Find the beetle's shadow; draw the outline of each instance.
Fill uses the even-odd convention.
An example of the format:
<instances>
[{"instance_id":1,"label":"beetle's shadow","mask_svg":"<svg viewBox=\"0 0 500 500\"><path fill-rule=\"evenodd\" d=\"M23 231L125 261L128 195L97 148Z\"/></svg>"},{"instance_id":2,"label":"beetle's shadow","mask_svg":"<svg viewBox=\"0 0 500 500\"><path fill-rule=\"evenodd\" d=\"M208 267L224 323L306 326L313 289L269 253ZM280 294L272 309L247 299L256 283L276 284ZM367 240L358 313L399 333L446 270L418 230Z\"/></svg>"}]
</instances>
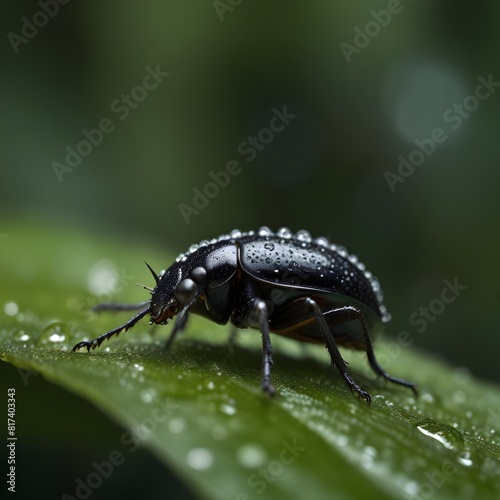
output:
<instances>
[{"instance_id":1,"label":"beetle's shadow","mask_svg":"<svg viewBox=\"0 0 500 500\"><path fill-rule=\"evenodd\" d=\"M255 379L259 385L262 363L262 351L258 345L247 346L239 345L237 341L230 344L214 343L197 339L182 338L177 340L170 350L165 355L178 361L196 364L198 368L211 371L220 370L229 374L237 368L238 372ZM326 389L338 386L347 389L337 369L332 366L328 354L322 344L304 346L298 353L296 348L293 355L283 346L281 342L276 342L273 351L274 365L272 369L273 380L279 385L281 381L288 385L293 383L297 387L302 385L306 382ZM348 367L349 373L367 389L378 390L380 383L374 378L369 378L359 369ZM324 361L318 358L324 353ZM318 353L311 352L314 348ZM287 339L285 342L292 342Z\"/></svg>"}]
</instances>

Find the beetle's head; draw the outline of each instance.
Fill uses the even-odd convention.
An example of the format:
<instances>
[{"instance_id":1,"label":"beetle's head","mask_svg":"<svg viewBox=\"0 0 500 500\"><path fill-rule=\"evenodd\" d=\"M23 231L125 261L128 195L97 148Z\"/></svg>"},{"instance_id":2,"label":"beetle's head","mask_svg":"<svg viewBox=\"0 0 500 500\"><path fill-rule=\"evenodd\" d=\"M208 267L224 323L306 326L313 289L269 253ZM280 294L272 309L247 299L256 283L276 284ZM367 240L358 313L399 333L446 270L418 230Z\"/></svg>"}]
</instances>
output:
<instances>
[{"instance_id":1,"label":"beetle's head","mask_svg":"<svg viewBox=\"0 0 500 500\"><path fill-rule=\"evenodd\" d=\"M206 270L201 267L197 267L190 272L188 276L184 276L180 267L175 265L161 273L157 280L157 286L153 291L149 310L151 317L151 323L165 324L182 310L186 307L188 307L199 297L206 280Z\"/></svg>"}]
</instances>

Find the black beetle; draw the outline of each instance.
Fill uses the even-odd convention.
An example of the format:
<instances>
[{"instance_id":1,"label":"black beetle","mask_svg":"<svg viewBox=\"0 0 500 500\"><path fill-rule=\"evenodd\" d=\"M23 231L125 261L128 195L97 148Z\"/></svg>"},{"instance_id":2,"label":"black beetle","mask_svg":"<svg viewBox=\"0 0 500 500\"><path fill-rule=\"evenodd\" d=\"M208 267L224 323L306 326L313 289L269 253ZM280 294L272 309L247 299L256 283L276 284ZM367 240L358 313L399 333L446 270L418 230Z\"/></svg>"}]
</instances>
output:
<instances>
[{"instance_id":1,"label":"black beetle","mask_svg":"<svg viewBox=\"0 0 500 500\"><path fill-rule=\"evenodd\" d=\"M294 234L287 228L281 228L275 233L265 226L258 231L242 232L235 230L227 235L192 246L187 253L181 254L173 265L158 275L146 264L155 278L156 286L151 292L151 299L136 305L100 304L98 310L143 308L126 323L90 341L84 341L75 345L72 352L84 347L89 351L101 345L104 340L130 329L143 317L150 313L150 323L165 324L176 315L176 321L167 343L168 348L177 334L185 327L189 312L204 316L219 324L225 324L229 321L238 328L254 327L260 329L263 345L262 376L262 389L271 396L276 392L271 382L272 351L270 332L307 342L325 344L333 364L339 371L350 389L370 403L371 397L348 374L345 362L338 349L338 345L365 351L372 370L384 379L411 388L417 395L416 384L393 377L384 371L375 357L369 332L391 319L383 303L383 295L378 281L354 255L349 255L343 247L332 244L324 237L313 239L307 231L302 230Z\"/></svg>"}]
</instances>

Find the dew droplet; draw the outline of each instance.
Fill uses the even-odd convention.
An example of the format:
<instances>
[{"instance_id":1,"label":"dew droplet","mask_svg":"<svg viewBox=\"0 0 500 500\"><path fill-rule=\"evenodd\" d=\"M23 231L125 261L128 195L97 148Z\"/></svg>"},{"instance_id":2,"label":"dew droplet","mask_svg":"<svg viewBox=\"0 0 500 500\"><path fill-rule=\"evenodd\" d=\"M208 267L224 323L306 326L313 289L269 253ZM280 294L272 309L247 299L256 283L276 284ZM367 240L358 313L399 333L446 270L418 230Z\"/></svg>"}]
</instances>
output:
<instances>
[{"instance_id":1,"label":"dew droplet","mask_svg":"<svg viewBox=\"0 0 500 500\"><path fill-rule=\"evenodd\" d=\"M226 438L228 434L228 431L226 427L222 425L216 425L212 430L211 434L213 438L214 439L220 441Z\"/></svg>"},{"instance_id":2,"label":"dew droplet","mask_svg":"<svg viewBox=\"0 0 500 500\"><path fill-rule=\"evenodd\" d=\"M431 419L425 419L417 424L417 429L423 434L434 439L442 444L446 449L459 449L463 447L464 441L462 436L459 431L451 426L440 423Z\"/></svg>"},{"instance_id":3,"label":"dew droplet","mask_svg":"<svg viewBox=\"0 0 500 500\"><path fill-rule=\"evenodd\" d=\"M430 393L426 392L421 395L421 400L430 403L434 403L435 401L434 396Z\"/></svg>"},{"instance_id":4,"label":"dew droplet","mask_svg":"<svg viewBox=\"0 0 500 500\"><path fill-rule=\"evenodd\" d=\"M172 434L179 434L185 430L186 428L186 423L184 419L180 417L175 417L168 422L168 428Z\"/></svg>"},{"instance_id":5,"label":"dew droplet","mask_svg":"<svg viewBox=\"0 0 500 500\"><path fill-rule=\"evenodd\" d=\"M4 306L4 313L9 316L16 316L19 311L19 309L18 304L12 301L8 301Z\"/></svg>"},{"instance_id":6,"label":"dew droplet","mask_svg":"<svg viewBox=\"0 0 500 500\"><path fill-rule=\"evenodd\" d=\"M452 397L452 401L457 404L461 404L465 403L466 399L466 396L464 392L460 390L457 390L453 392Z\"/></svg>"},{"instance_id":7,"label":"dew droplet","mask_svg":"<svg viewBox=\"0 0 500 500\"><path fill-rule=\"evenodd\" d=\"M55 346L60 345L64 342L69 338L69 332L67 326L64 322L58 321L57 320L51 322L43 329L38 338L36 342L37 347L44 346Z\"/></svg>"},{"instance_id":8,"label":"dew droplet","mask_svg":"<svg viewBox=\"0 0 500 500\"><path fill-rule=\"evenodd\" d=\"M413 498L416 494L417 496L420 487L419 483L415 481L411 480L407 481L404 487L404 491L408 494L410 498Z\"/></svg>"},{"instance_id":9,"label":"dew droplet","mask_svg":"<svg viewBox=\"0 0 500 500\"><path fill-rule=\"evenodd\" d=\"M460 453L459 454L457 458L457 459L459 463L467 467L469 467L473 465L473 461L471 457L471 453L468 451L464 451Z\"/></svg>"},{"instance_id":10,"label":"dew droplet","mask_svg":"<svg viewBox=\"0 0 500 500\"><path fill-rule=\"evenodd\" d=\"M236 409L234 406L227 404L221 404L219 408L221 412L227 415L231 416L235 414L236 414Z\"/></svg>"},{"instance_id":11,"label":"dew droplet","mask_svg":"<svg viewBox=\"0 0 500 500\"><path fill-rule=\"evenodd\" d=\"M205 448L194 448L188 452L186 460L188 465L192 468L196 470L205 470L209 468L213 465L214 460L214 456L212 452Z\"/></svg>"},{"instance_id":12,"label":"dew droplet","mask_svg":"<svg viewBox=\"0 0 500 500\"><path fill-rule=\"evenodd\" d=\"M94 263L94 264L89 271L87 279L87 286L90 293L94 295L103 294L109 294L116 290L119 283L119 274L114 263L107 259L102 259Z\"/></svg>"},{"instance_id":13,"label":"dew droplet","mask_svg":"<svg viewBox=\"0 0 500 500\"><path fill-rule=\"evenodd\" d=\"M18 342L26 342L30 340L30 336L26 331L24 328L18 328L12 335L12 340Z\"/></svg>"},{"instance_id":14,"label":"dew droplet","mask_svg":"<svg viewBox=\"0 0 500 500\"><path fill-rule=\"evenodd\" d=\"M373 467L374 461L375 456L376 458L377 452L375 448L371 446L365 446L363 449L361 457L361 462L363 466L367 469L369 469Z\"/></svg>"},{"instance_id":15,"label":"dew droplet","mask_svg":"<svg viewBox=\"0 0 500 500\"><path fill-rule=\"evenodd\" d=\"M423 427L419 426L417 426L418 430L423 433L423 434L432 438L436 440L445 446L447 448L452 450L453 446L440 432L436 432L434 433L429 431Z\"/></svg>"},{"instance_id":16,"label":"dew droplet","mask_svg":"<svg viewBox=\"0 0 500 500\"><path fill-rule=\"evenodd\" d=\"M140 393L140 400L147 404L151 403L155 399L157 395L157 391L153 388L149 388L149 389L142 390Z\"/></svg>"},{"instance_id":17,"label":"dew droplet","mask_svg":"<svg viewBox=\"0 0 500 500\"><path fill-rule=\"evenodd\" d=\"M236 453L236 457L239 463L243 466L247 468L252 469L257 468L261 466L265 463L267 456L265 451L260 445L256 444L245 444L238 449Z\"/></svg>"}]
</instances>

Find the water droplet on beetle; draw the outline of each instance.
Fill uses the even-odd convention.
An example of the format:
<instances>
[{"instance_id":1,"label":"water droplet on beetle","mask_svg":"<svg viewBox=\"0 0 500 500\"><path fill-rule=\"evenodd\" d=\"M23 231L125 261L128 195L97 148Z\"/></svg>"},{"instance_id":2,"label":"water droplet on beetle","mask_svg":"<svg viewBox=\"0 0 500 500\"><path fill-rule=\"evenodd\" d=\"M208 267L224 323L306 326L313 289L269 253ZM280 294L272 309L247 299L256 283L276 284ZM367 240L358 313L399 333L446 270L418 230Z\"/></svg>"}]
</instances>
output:
<instances>
[{"instance_id":1,"label":"water droplet on beetle","mask_svg":"<svg viewBox=\"0 0 500 500\"><path fill-rule=\"evenodd\" d=\"M288 239L290 239L292 236L293 235L290 229L285 227L281 227L277 232L277 235L280 237Z\"/></svg>"},{"instance_id":2,"label":"water droplet on beetle","mask_svg":"<svg viewBox=\"0 0 500 500\"><path fill-rule=\"evenodd\" d=\"M329 244L329 242L327 238L325 237L319 237L314 240L314 242L318 245L319 245L323 247L327 247Z\"/></svg>"},{"instance_id":3,"label":"water droplet on beetle","mask_svg":"<svg viewBox=\"0 0 500 500\"><path fill-rule=\"evenodd\" d=\"M295 235L297 239L298 240L302 242L310 243L312 240L311 234L306 230L299 230Z\"/></svg>"},{"instance_id":4,"label":"water droplet on beetle","mask_svg":"<svg viewBox=\"0 0 500 500\"><path fill-rule=\"evenodd\" d=\"M274 243L265 243L264 246L265 249L269 251L273 251L275 247Z\"/></svg>"}]
</instances>

